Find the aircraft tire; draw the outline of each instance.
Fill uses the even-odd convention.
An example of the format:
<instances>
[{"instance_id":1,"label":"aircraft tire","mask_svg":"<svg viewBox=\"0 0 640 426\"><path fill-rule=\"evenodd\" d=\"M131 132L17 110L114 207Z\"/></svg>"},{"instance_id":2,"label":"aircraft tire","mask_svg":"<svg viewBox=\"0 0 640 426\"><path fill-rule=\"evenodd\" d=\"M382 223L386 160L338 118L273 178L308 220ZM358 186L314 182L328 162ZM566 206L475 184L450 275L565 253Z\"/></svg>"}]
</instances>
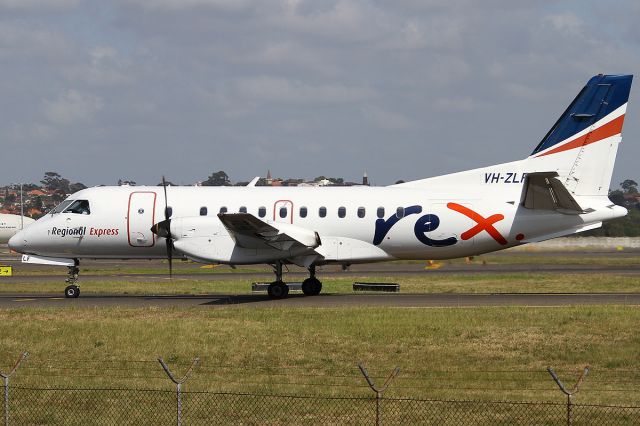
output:
<instances>
[{"instance_id":1,"label":"aircraft tire","mask_svg":"<svg viewBox=\"0 0 640 426\"><path fill-rule=\"evenodd\" d=\"M322 283L316 278L308 278L303 281L302 286L302 291L305 296L314 296L318 295L321 291L322 287Z\"/></svg>"},{"instance_id":2,"label":"aircraft tire","mask_svg":"<svg viewBox=\"0 0 640 426\"><path fill-rule=\"evenodd\" d=\"M287 285L281 281L274 281L269 285L268 290L268 296L272 299L278 299L287 298L289 290Z\"/></svg>"},{"instance_id":3,"label":"aircraft tire","mask_svg":"<svg viewBox=\"0 0 640 426\"><path fill-rule=\"evenodd\" d=\"M75 298L79 297L80 291L79 287L75 285L70 285L65 288L65 289L64 293L66 298Z\"/></svg>"},{"instance_id":4,"label":"aircraft tire","mask_svg":"<svg viewBox=\"0 0 640 426\"><path fill-rule=\"evenodd\" d=\"M312 296L313 295L314 296L320 295L322 288L322 282L316 279L315 286L314 284Z\"/></svg>"}]
</instances>

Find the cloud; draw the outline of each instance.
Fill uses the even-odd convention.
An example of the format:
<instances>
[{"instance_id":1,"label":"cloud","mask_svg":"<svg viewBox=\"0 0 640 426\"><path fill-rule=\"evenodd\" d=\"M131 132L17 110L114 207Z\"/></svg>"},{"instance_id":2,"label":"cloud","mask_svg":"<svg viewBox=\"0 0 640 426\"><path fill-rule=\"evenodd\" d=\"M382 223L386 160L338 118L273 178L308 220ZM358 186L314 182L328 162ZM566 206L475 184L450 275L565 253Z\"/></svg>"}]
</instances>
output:
<instances>
[{"instance_id":1,"label":"cloud","mask_svg":"<svg viewBox=\"0 0 640 426\"><path fill-rule=\"evenodd\" d=\"M64 35L54 30L39 28L30 25L20 24L13 22L4 22L0 21L0 59L4 58L16 60L16 58L33 57L45 58L54 60L68 53L72 47Z\"/></svg>"},{"instance_id":2,"label":"cloud","mask_svg":"<svg viewBox=\"0 0 640 426\"><path fill-rule=\"evenodd\" d=\"M434 103L434 106L436 110L447 112L468 112L472 111L476 109L477 103L472 97L468 96L462 97L450 97L437 99Z\"/></svg>"},{"instance_id":3,"label":"cloud","mask_svg":"<svg viewBox=\"0 0 640 426\"><path fill-rule=\"evenodd\" d=\"M252 101L310 105L330 103L347 103L363 101L376 97L375 91L367 87L349 86L333 84L312 84L275 77L257 77L236 80L236 89L239 96Z\"/></svg>"},{"instance_id":4,"label":"cloud","mask_svg":"<svg viewBox=\"0 0 640 426\"><path fill-rule=\"evenodd\" d=\"M70 81L76 82L81 81L93 86L102 86L106 87L122 85L126 85L133 82L133 76L127 73L131 66L130 61L126 60L121 57L116 49L110 46L93 46L81 55L75 63L66 65L63 70L65 75L67 75Z\"/></svg>"},{"instance_id":5,"label":"cloud","mask_svg":"<svg viewBox=\"0 0 640 426\"><path fill-rule=\"evenodd\" d=\"M53 10L57 9L61 10L74 8L79 4L79 0L0 0L0 10L4 9L11 10L22 10L20 11L32 10L41 12L44 10Z\"/></svg>"},{"instance_id":6,"label":"cloud","mask_svg":"<svg viewBox=\"0 0 640 426\"><path fill-rule=\"evenodd\" d=\"M142 8L148 10L174 11L185 10L189 10L203 8L219 9L232 11L235 10L241 10L248 6L248 0L124 0L124 3Z\"/></svg>"},{"instance_id":7,"label":"cloud","mask_svg":"<svg viewBox=\"0 0 640 426\"><path fill-rule=\"evenodd\" d=\"M89 120L103 107L103 102L101 98L90 94L84 94L72 89L70 89L53 101L45 100L43 102L44 113L47 119L51 122L58 125L69 125Z\"/></svg>"},{"instance_id":8,"label":"cloud","mask_svg":"<svg viewBox=\"0 0 640 426\"><path fill-rule=\"evenodd\" d=\"M366 106L361 111L364 118L369 122L373 124L377 127L386 130L402 130L410 128L413 124L411 120L403 115L398 113L386 110L383 108L375 106Z\"/></svg>"},{"instance_id":9,"label":"cloud","mask_svg":"<svg viewBox=\"0 0 640 426\"><path fill-rule=\"evenodd\" d=\"M544 22L552 27L555 31L566 35L575 36L579 36L583 34L584 25L581 19L574 14L569 12L559 14L549 15L544 18Z\"/></svg>"},{"instance_id":10,"label":"cloud","mask_svg":"<svg viewBox=\"0 0 640 426\"><path fill-rule=\"evenodd\" d=\"M379 184L424 176L424 155L429 152L431 175L521 158L539 138L591 75L600 72L626 72L640 68L640 32L632 14L640 7L630 0L612 4L588 0L580 6L543 0L538 2L403 0L385 2L366 0L122 0L92 2L88 0L0 0L0 97L0 133L58 145L61 149L82 145L89 152L115 158L113 144L125 145L132 156L118 159L119 173L102 163L80 167L60 154L58 171L72 170L88 183L114 182L121 174L143 183L162 168L173 170L176 181L195 181L207 176L214 168L226 170L232 177L245 176L271 168L289 176L345 175L349 170L366 168ZM633 177L640 146L628 143L616 169ZM40 176L49 159L31 155L29 164L13 171ZM636 140L640 132L632 107L625 125L625 140ZM158 147L175 146L198 155L168 159ZM313 164L297 160L313 150ZM464 144L471 139L479 141L471 147ZM522 135L515 144L513 134ZM448 144L431 145L445 139Z\"/></svg>"}]
</instances>

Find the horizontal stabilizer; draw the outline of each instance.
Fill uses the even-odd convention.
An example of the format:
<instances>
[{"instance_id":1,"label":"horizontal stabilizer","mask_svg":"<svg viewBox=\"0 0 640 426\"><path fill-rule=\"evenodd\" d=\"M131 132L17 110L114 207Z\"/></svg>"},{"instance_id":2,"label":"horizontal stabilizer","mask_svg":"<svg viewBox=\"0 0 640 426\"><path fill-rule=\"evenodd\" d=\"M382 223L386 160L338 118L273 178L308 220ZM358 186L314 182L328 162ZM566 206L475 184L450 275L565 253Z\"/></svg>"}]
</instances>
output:
<instances>
[{"instance_id":1,"label":"horizontal stabilizer","mask_svg":"<svg viewBox=\"0 0 640 426\"><path fill-rule=\"evenodd\" d=\"M534 243L544 241L555 238L567 236L590 230L599 228L602 226L602 222L597 222L591 224L579 226L561 231L553 233L543 235L521 241L523 243Z\"/></svg>"},{"instance_id":2,"label":"horizontal stabilizer","mask_svg":"<svg viewBox=\"0 0 640 426\"><path fill-rule=\"evenodd\" d=\"M589 212L581 207L558 178L558 172L536 172L526 174L527 180L524 191L525 191L523 206L528 209L541 210L553 210L565 214L572 214L576 215Z\"/></svg>"},{"instance_id":3,"label":"horizontal stabilizer","mask_svg":"<svg viewBox=\"0 0 640 426\"><path fill-rule=\"evenodd\" d=\"M238 246L246 248L264 248L265 245L276 249L285 251L293 249L314 249L320 245L320 239L317 233L308 229L284 223L267 223L248 213L229 213L217 215L220 220L235 240Z\"/></svg>"}]
</instances>

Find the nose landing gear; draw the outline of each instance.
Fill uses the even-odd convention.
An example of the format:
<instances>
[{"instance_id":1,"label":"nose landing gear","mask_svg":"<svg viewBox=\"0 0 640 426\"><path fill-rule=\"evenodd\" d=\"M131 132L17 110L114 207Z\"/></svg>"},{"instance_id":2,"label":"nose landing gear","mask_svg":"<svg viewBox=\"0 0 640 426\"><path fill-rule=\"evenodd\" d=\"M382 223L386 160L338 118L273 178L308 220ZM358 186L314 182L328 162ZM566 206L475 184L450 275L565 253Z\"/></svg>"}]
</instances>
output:
<instances>
[{"instance_id":1,"label":"nose landing gear","mask_svg":"<svg viewBox=\"0 0 640 426\"><path fill-rule=\"evenodd\" d=\"M79 262L76 258L74 266L69 266L68 269L69 270L67 279L64 281L69 284L64 290L64 294L66 298L75 298L79 297L80 293L80 287L76 284L78 280L79 272Z\"/></svg>"}]
</instances>

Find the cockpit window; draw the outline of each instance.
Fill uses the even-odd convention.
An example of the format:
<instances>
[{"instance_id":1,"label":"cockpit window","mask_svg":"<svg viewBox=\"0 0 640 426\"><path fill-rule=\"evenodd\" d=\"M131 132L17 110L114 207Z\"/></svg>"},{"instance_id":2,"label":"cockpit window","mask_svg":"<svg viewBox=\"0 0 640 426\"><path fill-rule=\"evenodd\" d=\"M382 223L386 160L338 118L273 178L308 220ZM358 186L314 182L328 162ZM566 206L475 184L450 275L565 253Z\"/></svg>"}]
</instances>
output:
<instances>
[{"instance_id":1,"label":"cockpit window","mask_svg":"<svg viewBox=\"0 0 640 426\"><path fill-rule=\"evenodd\" d=\"M51 214L54 214L63 212L70 204L74 202L74 200L65 200L61 203L51 211Z\"/></svg>"},{"instance_id":2,"label":"cockpit window","mask_svg":"<svg viewBox=\"0 0 640 426\"><path fill-rule=\"evenodd\" d=\"M69 207L64 210L64 213L68 213L83 214L87 215L90 214L90 209L88 200L75 200Z\"/></svg>"}]
</instances>

